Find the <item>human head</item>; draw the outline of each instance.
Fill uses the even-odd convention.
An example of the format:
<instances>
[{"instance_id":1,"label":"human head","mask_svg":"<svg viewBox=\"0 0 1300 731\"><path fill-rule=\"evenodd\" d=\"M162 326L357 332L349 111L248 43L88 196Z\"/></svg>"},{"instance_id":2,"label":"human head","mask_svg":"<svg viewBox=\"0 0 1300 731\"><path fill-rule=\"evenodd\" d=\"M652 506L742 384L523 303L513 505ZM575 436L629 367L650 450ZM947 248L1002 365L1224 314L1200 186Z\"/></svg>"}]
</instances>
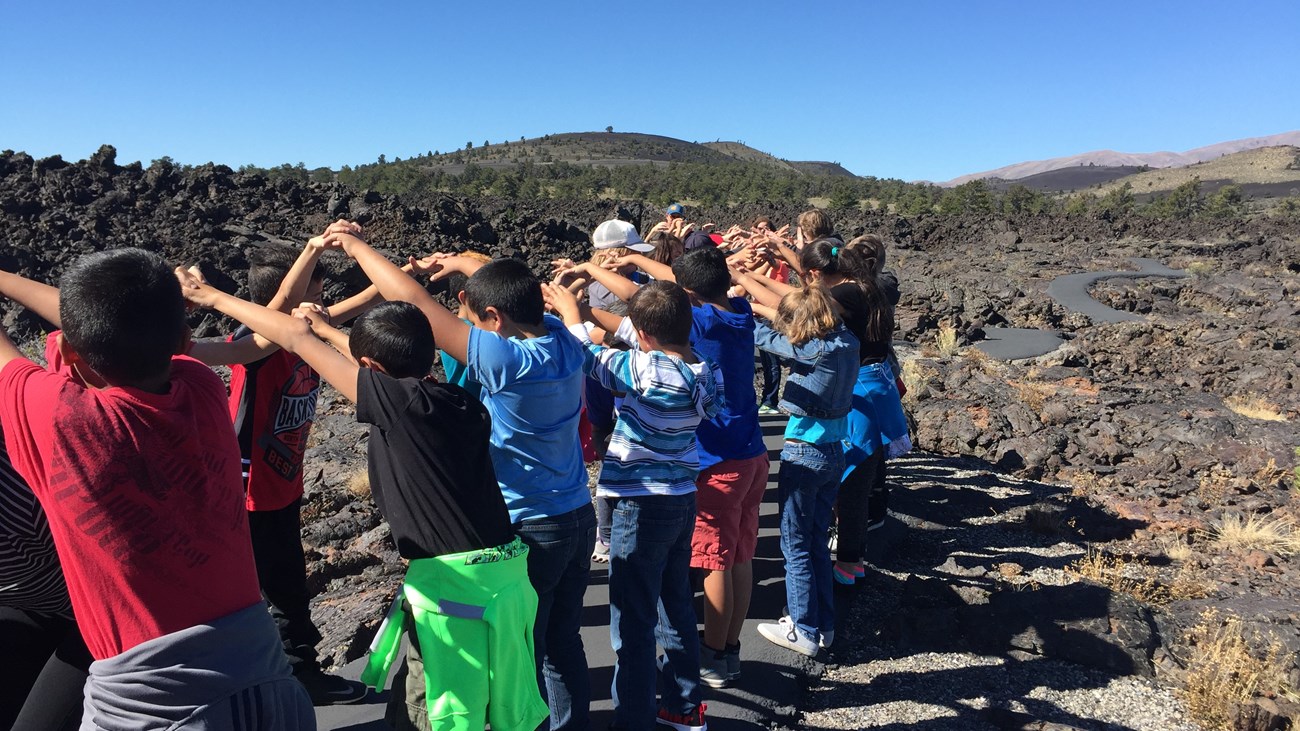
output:
<instances>
[{"instance_id":1,"label":"human head","mask_svg":"<svg viewBox=\"0 0 1300 731\"><path fill-rule=\"evenodd\" d=\"M777 315L773 322L773 327L787 337L792 345L798 346L815 339L823 337L837 327L839 319L835 312L831 297L823 287L816 285L810 285L788 292L781 300L777 309Z\"/></svg>"},{"instance_id":2,"label":"human head","mask_svg":"<svg viewBox=\"0 0 1300 731\"><path fill-rule=\"evenodd\" d=\"M752 229L762 231L774 231L775 229L769 216L760 216L753 219L751 226Z\"/></svg>"},{"instance_id":3,"label":"human head","mask_svg":"<svg viewBox=\"0 0 1300 731\"><path fill-rule=\"evenodd\" d=\"M682 287L672 282L654 281L640 287L628 304L628 314L634 327L640 332L655 339L659 345L688 347L692 323L691 303L688 295Z\"/></svg>"},{"instance_id":4,"label":"human head","mask_svg":"<svg viewBox=\"0 0 1300 731\"><path fill-rule=\"evenodd\" d=\"M617 219L611 219L600 224L592 234L593 247L598 251L608 250L618 248L634 251L641 253L647 253L653 250L653 245L643 242L636 229L631 223Z\"/></svg>"},{"instance_id":5,"label":"human head","mask_svg":"<svg viewBox=\"0 0 1300 731\"><path fill-rule=\"evenodd\" d=\"M681 239L665 230L660 229L654 231L646 238L646 242L656 246L647 256L657 262L671 266L673 262L684 253L683 243Z\"/></svg>"},{"instance_id":6,"label":"human head","mask_svg":"<svg viewBox=\"0 0 1300 731\"><path fill-rule=\"evenodd\" d=\"M665 211L665 219L671 222L676 219L680 219L684 218L684 207L679 203L672 203Z\"/></svg>"},{"instance_id":7,"label":"human head","mask_svg":"<svg viewBox=\"0 0 1300 731\"><path fill-rule=\"evenodd\" d=\"M415 306L406 302L393 301L382 303L358 318L352 326L349 342L351 354L362 365L378 369L395 378L422 378L428 375L435 357L435 343L431 327L425 315Z\"/></svg>"},{"instance_id":8,"label":"human head","mask_svg":"<svg viewBox=\"0 0 1300 731\"><path fill-rule=\"evenodd\" d=\"M817 276L834 279L841 277L860 281L875 280L874 264L864 254L864 249L847 246L833 239L821 239L806 245L800 252L799 256L801 268L806 272L816 272Z\"/></svg>"},{"instance_id":9,"label":"human head","mask_svg":"<svg viewBox=\"0 0 1300 731\"><path fill-rule=\"evenodd\" d=\"M276 244L268 244L252 249L248 255L248 285L250 301L265 306L269 304L279 290L281 284L299 256L298 252L289 247ZM319 302L323 283L323 274L318 267L313 271L305 299L311 302Z\"/></svg>"},{"instance_id":10,"label":"human head","mask_svg":"<svg viewBox=\"0 0 1300 731\"><path fill-rule=\"evenodd\" d=\"M829 215L821 209L811 209L803 213L798 217L797 226L805 242L810 242L829 237L834 235L834 227Z\"/></svg>"},{"instance_id":11,"label":"human head","mask_svg":"<svg viewBox=\"0 0 1300 731\"><path fill-rule=\"evenodd\" d=\"M857 237L848 242L848 247L862 251L865 258L872 262L874 271L877 275L885 269L886 251L881 237L874 234L866 234Z\"/></svg>"},{"instance_id":12,"label":"human head","mask_svg":"<svg viewBox=\"0 0 1300 731\"><path fill-rule=\"evenodd\" d=\"M78 362L85 364L108 385L133 385L166 378L170 372L170 357L186 350L190 332L185 320L186 305L173 270L159 255L136 248L122 248L91 254L73 263L60 279L59 311L62 325L62 339L66 348L65 357L76 370Z\"/></svg>"},{"instance_id":13,"label":"human head","mask_svg":"<svg viewBox=\"0 0 1300 731\"><path fill-rule=\"evenodd\" d=\"M508 322L528 326L540 325L543 321L544 305L540 282L526 264L516 259L498 259L485 264L468 279L463 290L463 302L468 307L471 321L482 329L498 331Z\"/></svg>"},{"instance_id":14,"label":"human head","mask_svg":"<svg viewBox=\"0 0 1300 731\"><path fill-rule=\"evenodd\" d=\"M699 299L707 301L720 299L726 295L731 283L730 273L727 266L726 255L719 249L711 246L693 249L685 253L673 263L672 268L675 279L680 286Z\"/></svg>"}]
</instances>

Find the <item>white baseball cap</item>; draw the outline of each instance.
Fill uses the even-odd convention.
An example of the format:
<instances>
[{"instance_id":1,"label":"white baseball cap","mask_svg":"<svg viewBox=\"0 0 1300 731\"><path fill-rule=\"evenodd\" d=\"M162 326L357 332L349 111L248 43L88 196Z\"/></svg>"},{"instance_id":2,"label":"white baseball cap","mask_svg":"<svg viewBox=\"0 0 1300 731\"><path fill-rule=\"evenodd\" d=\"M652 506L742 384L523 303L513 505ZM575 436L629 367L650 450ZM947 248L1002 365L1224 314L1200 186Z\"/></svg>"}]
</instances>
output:
<instances>
[{"instance_id":1,"label":"white baseball cap","mask_svg":"<svg viewBox=\"0 0 1300 731\"><path fill-rule=\"evenodd\" d=\"M633 225L621 220L613 219L601 223L592 234L593 247L598 250L622 247L642 253L646 253L655 250L655 245L645 243L641 238Z\"/></svg>"}]
</instances>

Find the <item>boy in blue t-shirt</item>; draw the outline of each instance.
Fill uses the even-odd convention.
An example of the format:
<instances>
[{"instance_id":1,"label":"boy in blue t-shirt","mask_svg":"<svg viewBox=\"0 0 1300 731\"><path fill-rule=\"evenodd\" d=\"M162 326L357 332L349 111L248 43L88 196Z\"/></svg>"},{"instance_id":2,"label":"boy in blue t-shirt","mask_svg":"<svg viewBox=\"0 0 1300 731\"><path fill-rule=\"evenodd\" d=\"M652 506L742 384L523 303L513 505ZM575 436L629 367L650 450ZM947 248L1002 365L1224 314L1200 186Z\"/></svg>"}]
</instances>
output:
<instances>
[{"instance_id":1,"label":"boy in blue t-shirt","mask_svg":"<svg viewBox=\"0 0 1300 731\"><path fill-rule=\"evenodd\" d=\"M595 356L591 375L601 386L626 394L603 461L596 496L611 506L610 579L611 644L617 655L613 687L616 728L647 728L652 719L681 731L705 728L699 688L699 652L692 588L689 576L699 462L695 432L702 420L718 413L721 375L713 364L698 357L689 344L692 318L689 297L681 287L669 282L653 282L642 287L629 301L629 314L617 327L618 337L636 348L627 352L592 344L576 297L563 287L545 285L546 300ZM655 715L656 636L666 655L662 668L663 699Z\"/></svg>"},{"instance_id":2,"label":"boy in blue t-shirt","mask_svg":"<svg viewBox=\"0 0 1300 731\"><path fill-rule=\"evenodd\" d=\"M528 573L539 600L535 629L535 644L542 688L550 707L550 730L586 729L589 723L590 687L586 657L580 634L583 599L590 570L589 553L595 538L595 520L578 438L584 372L591 356L556 317L545 315L540 282L523 262L509 258L484 263L466 256L435 255L417 263L436 280L459 272L469 277L459 297L473 326L440 307L425 311L440 349L467 367L467 375L482 386L481 398L492 419L490 452L496 476L517 535L529 546Z\"/></svg>"}]
</instances>

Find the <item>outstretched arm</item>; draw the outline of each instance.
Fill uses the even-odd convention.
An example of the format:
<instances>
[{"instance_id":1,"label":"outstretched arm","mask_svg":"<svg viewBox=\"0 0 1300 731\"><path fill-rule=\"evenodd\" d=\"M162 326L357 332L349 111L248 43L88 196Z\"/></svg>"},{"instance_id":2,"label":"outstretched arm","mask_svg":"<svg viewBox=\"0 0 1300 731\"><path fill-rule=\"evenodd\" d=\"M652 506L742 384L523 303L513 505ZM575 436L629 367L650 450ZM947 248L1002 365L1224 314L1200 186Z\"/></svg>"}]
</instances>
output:
<instances>
[{"instance_id":1,"label":"outstretched arm","mask_svg":"<svg viewBox=\"0 0 1300 731\"><path fill-rule=\"evenodd\" d=\"M348 399L355 402L358 394L357 378L359 367L313 334L309 321L248 302L217 290L204 282L192 271L177 267L176 274L186 299L199 306L215 309L239 321L284 349L299 356Z\"/></svg>"},{"instance_id":2,"label":"outstretched arm","mask_svg":"<svg viewBox=\"0 0 1300 731\"><path fill-rule=\"evenodd\" d=\"M616 272L588 262L577 267L573 271L578 275L599 283L606 287L609 291L621 300L628 301L634 296L639 288L636 283Z\"/></svg>"},{"instance_id":3,"label":"outstretched arm","mask_svg":"<svg viewBox=\"0 0 1300 731\"><path fill-rule=\"evenodd\" d=\"M384 298L390 301L406 301L418 307L428 320L438 347L462 363L466 362L470 327L436 301L422 285L359 238L347 233L334 233L326 237L326 246L341 248L357 262ZM444 257L431 266L462 271L468 275L477 270L482 263L459 257Z\"/></svg>"},{"instance_id":4,"label":"outstretched arm","mask_svg":"<svg viewBox=\"0 0 1300 731\"><path fill-rule=\"evenodd\" d=\"M0 295L10 299L30 310L56 328L61 328L59 308L59 290L55 287L19 276L8 272L0 272Z\"/></svg>"},{"instance_id":5,"label":"outstretched arm","mask_svg":"<svg viewBox=\"0 0 1300 731\"><path fill-rule=\"evenodd\" d=\"M641 254L632 253L612 260L608 264L612 266L620 266L624 264L633 264L655 279L660 281L677 282L671 267L651 259Z\"/></svg>"},{"instance_id":6,"label":"outstretched arm","mask_svg":"<svg viewBox=\"0 0 1300 731\"><path fill-rule=\"evenodd\" d=\"M778 308L784 293L779 293L769 285L780 284L766 277L761 278L743 270L731 269L733 282L745 289L754 299L759 304L769 308Z\"/></svg>"}]
</instances>

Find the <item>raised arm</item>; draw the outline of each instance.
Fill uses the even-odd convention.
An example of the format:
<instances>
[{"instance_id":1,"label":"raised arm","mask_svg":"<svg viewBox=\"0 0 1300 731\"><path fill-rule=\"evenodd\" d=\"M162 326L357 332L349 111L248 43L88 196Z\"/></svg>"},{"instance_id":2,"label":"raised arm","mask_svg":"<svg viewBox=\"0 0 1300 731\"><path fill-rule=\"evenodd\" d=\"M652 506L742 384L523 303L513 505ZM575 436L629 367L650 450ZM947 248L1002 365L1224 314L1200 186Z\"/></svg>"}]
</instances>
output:
<instances>
[{"instance_id":1,"label":"raised arm","mask_svg":"<svg viewBox=\"0 0 1300 731\"><path fill-rule=\"evenodd\" d=\"M656 261L641 254L632 253L610 261L609 265L620 266L626 263L635 265L654 279L661 281L677 282L670 266Z\"/></svg>"},{"instance_id":2,"label":"raised arm","mask_svg":"<svg viewBox=\"0 0 1300 731\"><path fill-rule=\"evenodd\" d=\"M357 378L360 367L314 335L309 321L248 302L219 291L204 282L195 273L179 267L176 272L186 299L199 306L215 309L239 321L284 349L299 356L348 399L355 402L358 394Z\"/></svg>"},{"instance_id":3,"label":"raised arm","mask_svg":"<svg viewBox=\"0 0 1300 731\"><path fill-rule=\"evenodd\" d=\"M466 362L470 327L436 301L420 283L357 237L344 233L336 233L326 236L326 245L341 248L356 261L384 298L390 301L403 301L411 303L421 310L430 323L437 346L462 363ZM436 260L440 271L453 269L470 275L482 263L459 257L444 257Z\"/></svg>"},{"instance_id":4,"label":"raised arm","mask_svg":"<svg viewBox=\"0 0 1300 731\"><path fill-rule=\"evenodd\" d=\"M320 257L325 249L323 236L317 236L310 239L283 279L277 292L268 304L268 308L283 312L287 314L300 303L306 300L307 290Z\"/></svg>"},{"instance_id":5,"label":"raised arm","mask_svg":"<svg viewBox=\"0 0 1300 731\"><path fill-rule=\"evenodd\" d=\"M598 265L588 262L577 267L573 270L577 275L599 283L606 287L609 291L621 300L628 301L634 296L639 288L636 283L612 270L604 268Z\"/></svg>"},{"instance_id":6,"label":"raised arm","mask_svg":"<svg viewBox=\"0 0 1300 731\"><path fill-rule=\"evenodd\" d=\"M55 287L19 276L8 272L0 272L0 295L10 299L30 310L56 328L61 328L59 308L59 290Z\"/></svg>"},{"instance_id":7,"label":"raised arm","mask_svg":"<svg viewBox=\"0 0 1300 731\"><path fill-rule=\"evenodd\" d=\"M765 277L759 277L749 272L736 268L731 269L733 282L746 290L758 304L771 308L778 307L784 293L779 293L770 285L781 284Z\"/></svg>"}]
</instances>

